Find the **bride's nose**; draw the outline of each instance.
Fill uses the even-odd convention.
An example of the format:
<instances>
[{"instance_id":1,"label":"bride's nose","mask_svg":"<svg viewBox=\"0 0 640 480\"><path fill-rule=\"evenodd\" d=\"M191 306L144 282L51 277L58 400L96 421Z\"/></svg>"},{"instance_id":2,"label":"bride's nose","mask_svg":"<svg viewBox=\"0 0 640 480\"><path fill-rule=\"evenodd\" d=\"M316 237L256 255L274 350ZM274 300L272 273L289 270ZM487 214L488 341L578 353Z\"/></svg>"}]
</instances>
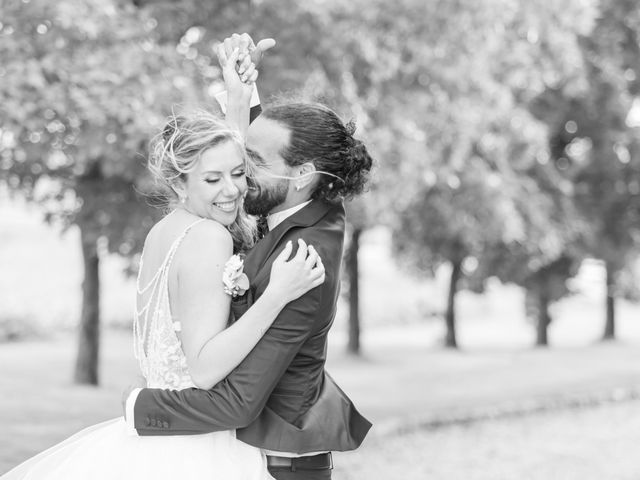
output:
<instances>
[{"instance_id":1,"label":"bride's nose","mask_svg":"<svg viewBox=\"0 0 640 480\"><path fill-rule=\"evenodd\" d=\"M240 190L234 181L231 177L227 177L229 178L225 178L224 183L223 193L226 195L231 196L235 196L239 195L240 191Z\"/></svg>"}]
</instances>

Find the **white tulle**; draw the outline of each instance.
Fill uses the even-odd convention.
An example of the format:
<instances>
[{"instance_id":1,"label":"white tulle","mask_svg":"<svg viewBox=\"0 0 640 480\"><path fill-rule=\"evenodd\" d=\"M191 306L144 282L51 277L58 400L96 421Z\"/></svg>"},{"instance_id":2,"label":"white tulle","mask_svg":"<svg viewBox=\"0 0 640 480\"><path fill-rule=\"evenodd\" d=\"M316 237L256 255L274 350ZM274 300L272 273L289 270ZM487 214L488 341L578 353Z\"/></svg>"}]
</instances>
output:
<instances>
[{"instance_id":1,"label":"white tulle","mask_svg":"<svg viewBox=\"0 0 640 480\"><path fill-rule=\"evenodd\" d=\"M264 460L259 450L237 440L233 432L227 431L195 436L140 437L132 436L127 432L123 418L117 418L88 428L25 462L0 478L4 480L113 480L121 479L188 480L194 479L247 480L262 480L271 479L267 472Z\"/></svg>"},{"instance_id":2,"label":"white tulle","mask_svg":"<svg viewBox=\"0 0 640 480\"><path fill-rule=\"evenodd\" d=\"M273 480L267 471L265 456L260 450L236 439L234 430L201 435L179 436L140 437L129 434L124 419L120 417L87 428L32 458L0 477L0 480L152 480ZM168 274L174 255L183 238L198 221L188 227L173 244L154 277L144 286L140 286L140 275L137 282L138 292L134 329L134 351L149 387L159 388L180 389L194 386L188 371L186 359L176 332L180 327L171 316L168 294Z\"/></svg>"}]
</instances>

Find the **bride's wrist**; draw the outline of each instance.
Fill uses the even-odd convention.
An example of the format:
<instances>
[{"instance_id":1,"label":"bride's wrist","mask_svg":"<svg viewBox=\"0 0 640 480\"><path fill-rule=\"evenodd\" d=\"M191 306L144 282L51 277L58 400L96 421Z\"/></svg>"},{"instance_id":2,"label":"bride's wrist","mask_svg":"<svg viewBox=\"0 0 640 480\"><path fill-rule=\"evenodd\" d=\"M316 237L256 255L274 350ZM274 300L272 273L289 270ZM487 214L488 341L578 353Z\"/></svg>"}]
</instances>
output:
<instances>
[{"instance_id":1,"label":"bride's wrist","mask_svg":"<svg viewBox=\"0 0 640 480\"><path fill-rule=\"evenodd\" d=\"M281 310L289 301L283 294L272 287L268 285L260 299L265 299L265 301L269 307L277 310Z\"/></svg>"},{"instance_id":2,"label":"bride's wrist","mask_svg":"<svg viewBox=\"0 0 640 480\"><path fill-rule=\"evenodd\" d=\"M247 89L243 89L240 91L228 92L228 102L229 106L235 105L237 107L244 107L249 104L252 96L252 90Z\"/></svg>"}]
</instances>

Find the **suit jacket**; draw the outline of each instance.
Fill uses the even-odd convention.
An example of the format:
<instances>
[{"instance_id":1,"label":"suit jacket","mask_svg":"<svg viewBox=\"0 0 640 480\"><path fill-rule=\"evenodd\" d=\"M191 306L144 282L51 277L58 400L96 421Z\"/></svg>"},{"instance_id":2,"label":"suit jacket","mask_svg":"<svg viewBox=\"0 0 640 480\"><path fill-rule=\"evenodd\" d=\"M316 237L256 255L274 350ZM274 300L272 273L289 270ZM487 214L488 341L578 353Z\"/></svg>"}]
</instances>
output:
<instances>
[{"instance_id":1,"label":"suit jacket","mask_svg":"<svg viewBox=\"0 0 640 480\"><path fill-rule=\"evenodd\" d=\"M261 240L247 256L244 269L251 282L249 292L232 303L232 310L238 319L264 291L268 284L272 262L288 240L302 238L319 252L326 270L325 282L286 306L253 350L227 378L209 390L189 389L178 391L143 389L138 396L134 409L135 428L140 435L166 435L197 434L237 428L237 437L252 445L271 450L298 453L353 450L359 446L372 424L357 412L351 401L324 371L327 347L327 335L334 319L340 284L340 276L344 239L345 214L342 204L331 205L320 200L315 200L285 220Z\"/></svg>"}]
</instances>

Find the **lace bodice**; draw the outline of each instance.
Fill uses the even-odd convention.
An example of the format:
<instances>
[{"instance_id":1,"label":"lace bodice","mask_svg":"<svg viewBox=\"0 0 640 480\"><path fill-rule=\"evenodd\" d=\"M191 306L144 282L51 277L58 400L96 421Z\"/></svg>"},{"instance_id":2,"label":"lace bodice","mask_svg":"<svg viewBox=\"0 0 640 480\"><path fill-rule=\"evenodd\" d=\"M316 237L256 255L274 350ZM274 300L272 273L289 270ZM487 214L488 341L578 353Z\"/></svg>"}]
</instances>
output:
<instances>
[{"instance_id":1,"label":"lace bodice","mask_svg":"<svg viewBox=\"0 0 640 480\"><path fill-rule=\"evenodd\" d=\"M205 219L201 219L191 223L172 244L164 260L151 280L145 285L141 285L141 273L143 268L144 254L143 250L137 281L137 293L133 332L134 342L134 354L140 365L141 370L147 382L147 387L154 388L183 389L195 386L189 374L187 362L178 334L180 330L180 323L173 320L169 301L168 280L171 264L177 250L182 241L192 227Z\"/></svg>"}]
</instances>

